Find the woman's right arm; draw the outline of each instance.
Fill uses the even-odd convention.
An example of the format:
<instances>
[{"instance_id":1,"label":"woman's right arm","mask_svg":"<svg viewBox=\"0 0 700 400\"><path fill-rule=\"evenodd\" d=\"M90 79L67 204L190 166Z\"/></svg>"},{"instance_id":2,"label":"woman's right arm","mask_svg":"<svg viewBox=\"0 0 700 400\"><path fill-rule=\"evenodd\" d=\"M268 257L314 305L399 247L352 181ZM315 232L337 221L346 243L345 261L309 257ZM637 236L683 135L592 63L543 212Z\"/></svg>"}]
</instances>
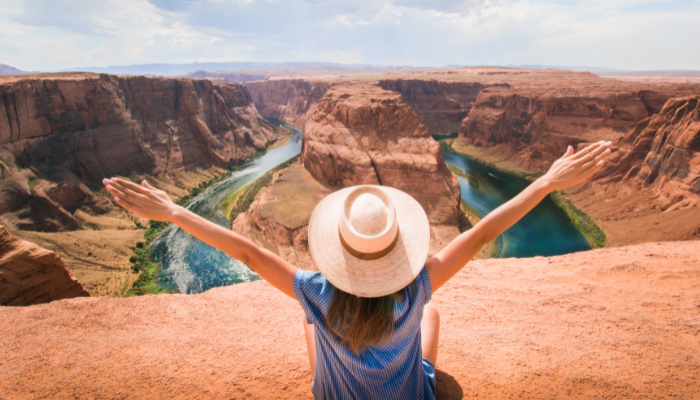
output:
<instances>
[{"instance_id":1,"label":"woman's right arm","mask_svg":"<svg viewBox=\"0 0 700 400\"><path fill-rule=\"evenodd\" d=\"M115 201L121 206L137 215L147 219L174 223L195 237L210 245L247 264L250 268L275 287L292 298L296 298L293 288L293 281L297 268L271 252L260 248L249 240L223 227L211 222L172 202L165 192L152 187L144 180L141 186L122 179L112 178L103 182L109 192L115 196Z\"/></svg>"},{"instance_id":2,"label":"woman's right arm","mask_svg":"<svg viewBox=\"0 0 700 400\"><path fill-rule=\"evenodd\" d=\"M569 147L566 154L560 159L556 161L545 175L539 178L519 194L490 213L471 229L461 234L436 255L427 261L426 265L430 279L433 293L448 281L474 257L484 245L494 239L524 216L552 191L564 189L576 185L591 176L601 168L604 160L610 153L611 142L601 142L590 146L575 155L573 149Z\"/></svg>"}]
</instances>

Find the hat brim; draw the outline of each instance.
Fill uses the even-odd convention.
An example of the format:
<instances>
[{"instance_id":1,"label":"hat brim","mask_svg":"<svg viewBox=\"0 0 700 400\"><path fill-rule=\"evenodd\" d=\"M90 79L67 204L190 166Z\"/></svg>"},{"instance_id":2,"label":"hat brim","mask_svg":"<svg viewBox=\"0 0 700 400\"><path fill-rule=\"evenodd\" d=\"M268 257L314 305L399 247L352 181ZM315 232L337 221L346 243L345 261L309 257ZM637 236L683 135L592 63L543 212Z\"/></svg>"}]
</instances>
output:
<instances>
[{"instance_id":1,"label":"hat brim","mask_svg":"<svg viewBox=\"0 0 700 400\"><path fill-rule=\"evenodd\" d=\"M421 205L409 195L397 189L381 186L376 186L389 195L395 207L399 236L396 244L390 252L381 258L370 260L359 259L348 252L341 242L338 229L339 220L343 211L344 200L356 187L345 188L328 196L318 204L312 214L309 224L309 247L313 262L326 279L338 289L360 297L374 298L392 294L402 289L412 282L421 271L427 259L430 239L429 221Z\"/></svg>"}]
</instances>

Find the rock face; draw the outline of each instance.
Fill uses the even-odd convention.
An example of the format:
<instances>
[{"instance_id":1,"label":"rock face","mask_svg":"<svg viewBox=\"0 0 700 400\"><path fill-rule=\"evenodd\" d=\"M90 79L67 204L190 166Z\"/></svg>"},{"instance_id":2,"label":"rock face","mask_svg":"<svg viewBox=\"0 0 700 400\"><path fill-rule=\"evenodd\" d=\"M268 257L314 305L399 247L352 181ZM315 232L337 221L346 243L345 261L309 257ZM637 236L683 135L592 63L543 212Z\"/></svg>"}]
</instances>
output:
<instances>
[{"instance_id":1,"label":"rock face","mask_svg":"<svg viewBox=\"0 0 700 400\"><path fill-rule=\"evenodd\" d=\"M384 90L376 86L364 84L334 85L320 101L318 111L306 125L300 161L315 179L326 185L339 188L362 184L376 184L394 187L410 194L423 205L431 224L457 225L460 196L459 182L445 164L439 145L428 133L427 129L398 93Z\"/></svg>"},{"instance_id":2,"label":"rock face","mask_svg":"<svg viewBox=\"0 0 700 400\"><path fill-rule=\"evenodd\" d=\"M54 252L41 248L35 244L15 238L6 228L0 226L0 306L24 306L50 302L56 300L78 297L89 297L90 295L79 282L72 278L61 259Z\"/></svg>"},{"instance_id":3,"label":"rock face","mask_svg":"<svg viewBox=\"0 0 700 400\"><path fill-rule=\"evenodd\" d=\"M308 120L315 112L318 107L318 102L332 85L331 81L324 81L293 79L286 80L274 80L254 82L247 82L243 85L249 90L252 100L262 116L282 120L298 127L303 128Z\"/></svg>"},{"instance_id":4,"label":"rock face","mask_svg":"<svg viewBox=\"0 0 700 400\"><path fill-rule=\"evenodd\" d=\"M310 255L308 245L308 223L312 213L318 203L333 191L318 182L298 162L279 172L269 187L261 190L247 212L241 214L232 222L232 230L253 240L256 244L277 254L295 266L307 270L317 270Z\"/></svg>"},{"instance_id":5,"label":"rock face","mask_svg":"<svg viewBox=\"0 0 700 400\"><path fill-rule=\"evenodd\" d=\"M546 172L551 163L564 153L567 145L575 145L602 140L617 140L636 126L639 122L660 110L664 102L678 91L685 92L682 88L662 88L657 91L645 90L636 92L625 88L593 88L573 83L570 89L549 90L528 88L520 86L506 87L492 87L481 91L474 107L462 124L458 140L480 147L484 147L504 158L511 159L526 170L538 173Z\"/></svg>"},{"instance_id":6,"label":"rock face","mask_svg":"<svg viewBox=\"0 0 700 400\"><path fill-rule=\"evenodd\" d=\"M700 96L681 98L674 98L668 101L660 112L652 117L644 120L621 141L623 146L629 144L627 148L621 147L618 157L601 174L604 181L631 181L645 188L653 188L655 198L661 211L689 208L699 205L700 183Z\"/></svg>"},{"instance_id":7,"label":"rock face","mask_svg":"<svg viewBox=\"0 0 700 400\"><path fill-rule=\"evenodd\" d=\"M215 166L224 168L244 161L255 151L259 151L275 140L280 129L262 118L257 112L245 87L235 84L220 84L205 80L129 77L89 74L47 74L40 77L30 76L0 84L0 215L4 214L5 224L22 229L39 229L49 231L78 228L80 224L70 216L82 205L99 214L110 211L113 207L107 200L94 196L89 188L105 177L135 173L146 173L170 182L177 181L177 174L182 171Z\"/></svg>"},{"instance_id":8,"label":"rock face","mask_svg":"<svg viewBox=\"0 0 700 400\"><path fill-rule=\"evenodd\" d=\"M434 80L404 79L395 79L393 80L380 80L378 85L386 90L397 92L402 94L406 102L419 117L421 121L428 129L431 134L447 134L459 132L463 120L467 117L473 106L479 93L485 88L491 85L474 82L445 82Z\"/></svg>"},{"instance_id":9,"label":"rock face","mask_svg":"<svg viewBox=\"0 0 700 400\"><path fill-rule=\"evenodd\" d=\"M441 316L437 380L438 399L487 398L700 398L700 314L700 266L697 242L675 242L602 249L556 257L473 261L432 296ZM310 398L311 375L302 326L303 314L297 303L262 281L214 289L198 295L167 295L124 298L79 298L20 308L0 308L0 351L4 355L0 368L0 391L7 399L140 398Z\"/></svg>"},{"instance_id":10,"label":"rock face","mask_svg":"<svg viewBox=\"0 0 700 400\"><path fill-rule=\"evenodd\" d=\"M604 168L590 182L570 191L578 206L597 220L615 245L645 242L652 240L692 240L697 238L700 231L700 152L700 123L698 103L700 96L671 98L659 113L643 120L617 143Z\"/></svg>"}]
</instances>

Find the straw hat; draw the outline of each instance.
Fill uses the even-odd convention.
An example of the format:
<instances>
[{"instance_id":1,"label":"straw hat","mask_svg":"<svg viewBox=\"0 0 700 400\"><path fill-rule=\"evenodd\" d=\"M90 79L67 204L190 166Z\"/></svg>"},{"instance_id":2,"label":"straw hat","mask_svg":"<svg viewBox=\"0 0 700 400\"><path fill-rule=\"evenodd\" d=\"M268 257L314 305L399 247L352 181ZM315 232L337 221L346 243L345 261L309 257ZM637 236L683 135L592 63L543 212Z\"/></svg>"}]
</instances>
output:
<instances>
[{"instance_id":1,"label":"straw hat","mask_svg":"<svg viewBox=\"0 0 700 400\"><path fill-rule=\"evenodd\" d=\"M309 248L314 263L327 280L340 290L362 297L380 297L394 293L411 283L420 272L427 258L430 235L428 219L421 205L408 194L393 188L369 185L346 188L331 194L316 206L309 223Z\"/></svg>"}]
</instances>

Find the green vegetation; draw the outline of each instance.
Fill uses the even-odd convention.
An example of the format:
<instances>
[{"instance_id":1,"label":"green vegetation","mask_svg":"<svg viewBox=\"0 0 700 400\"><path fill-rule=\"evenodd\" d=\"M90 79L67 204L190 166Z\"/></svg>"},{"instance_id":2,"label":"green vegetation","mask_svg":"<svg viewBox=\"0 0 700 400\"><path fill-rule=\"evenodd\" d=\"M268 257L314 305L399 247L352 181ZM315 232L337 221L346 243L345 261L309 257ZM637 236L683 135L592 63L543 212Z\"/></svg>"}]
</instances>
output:
<instances>
[{"instance_id":1,"label":"green vegetation","mask_svg":"<svg viewBox=\"0 0 700 400\"><path fill-rule=\"evenodd\" d=\"M604 247L607 239L605 234L602 230L591 217L576 207L570 200L566 198L559 192L553 192L551 195L552 200L560 207L564 210L578 230L587 238L593 248L600 248Z\"/></svg>"},{"instance_id":2,"label":"green vegetation","mask_svg":"<svg viewBox=\"0 0 700 400\"><path fill-rule=\"evenodd\" d=\"M471 186L475 188L479 188L479 182L477 178L466 172L458 168L451 165L448 165L449 169L456 175L460 177L462 177L468 180L470 185Z\"/></svg>"},{"instance_id":3,"label":"green vegetation","mask_svg":"<svg viewBox=\"0 0 700 400\"><path fill-rule=\"evenodd\" d=\"M235 204L232 208L227 218L230 221L234 221L239 214L247 211L261 189L269 186L272 182L273 175L277 172L289 166L298 161L299 155L283 163L272 169L259 178L257 180L240 191L231 196L224 201L229 201L228 205L235 199Z\"/></svg>"},{"instance_id":4,"label":"green vegetation","mask_svg":"<svg viewBox=\"0 0 700 400\"><path fill-rule=\"evenodd\" d=\"M28 184L30 192L32 191L35 185L41 181L41 179L37 178L33 178L28 181Z\"/></svg>"},{"instance_id":5,"label":"green vegetation","mask_svg":"<svg viewBox=\"0 0 700 400\"><path fill-rule=\"evenodd\" d=\"M149 248L151 243L167 226L165 222L150 221L149 226L145 234L145 241L136 243L134 253L129 260L132 264L132 271L139 274L138 278L133 283L131 288L126 291L125 297L136 295L170 293L159 286L154 279L159 269L159 265L153 261Z\"/></svg>"},{"instance_id":6,"label":"green vegetation","mask_svg":"<svg viewBox=\"0 0 700 400\"><path fill-rule=\"evenodd\" d=\"M459 133L457 132L452 132L454 133L444 134L438 134L430 135L437 141L439 141L445 139L455 139L458 137Z\"/></svg>"},{"instance_id":7,"label":"green vegetation","mask_svg":"<svg viewBox=\"0 0 700 400\"><path fill-rule=\"evenodd\" d=\"M487 166L503 173L520 177L527 180L532 182L541 176L541 174L527 173L521 173L508 170L499 167L488 163L478 159L466 154L459 152L454 149L452 145L455 139L442 139L438 141L443 152L457 155L468 159L476 163Z\"/></svg>"}]
</instances>

